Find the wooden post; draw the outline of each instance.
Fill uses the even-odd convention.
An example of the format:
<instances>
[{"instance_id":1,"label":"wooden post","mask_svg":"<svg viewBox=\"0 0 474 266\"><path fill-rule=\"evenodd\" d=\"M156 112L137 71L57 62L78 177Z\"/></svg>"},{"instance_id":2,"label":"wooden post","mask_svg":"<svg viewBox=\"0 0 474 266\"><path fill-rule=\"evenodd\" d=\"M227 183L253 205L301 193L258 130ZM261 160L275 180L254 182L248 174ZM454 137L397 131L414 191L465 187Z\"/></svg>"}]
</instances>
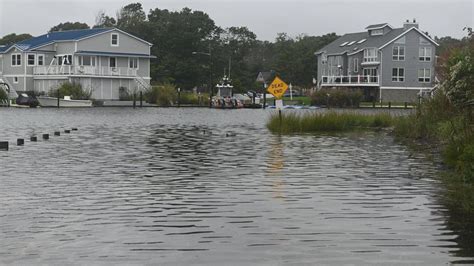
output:
<instances>
[{"instance_id":1,"label":"wooden post","mask_svg":"<svg viewBox=\"0 0 474 266\"><path fill-rule=\"evenodd\" d=\"M133 107L135 110L136 106L136 94L134 91L133 98Z\"/></svg>"},{"instance_id":2,"label":"wooden post","mask_svg":"<svg viewBox=\"0 0 474 266\"><path fill-rule=\"evenodd\" d=\"M140 91L140 106L142 109L143 105L143 93L144 92Z\"/></svg>"},{"instance_id":3,"label":"wooden post","mask_svg":"<svg viewBox=\"0 0 474 266\"><path fill-rule=\"evenodd\" d=\"M57 108L60 108L60 90L58 87L57 96Z\"/></svg>"}]
</instances>

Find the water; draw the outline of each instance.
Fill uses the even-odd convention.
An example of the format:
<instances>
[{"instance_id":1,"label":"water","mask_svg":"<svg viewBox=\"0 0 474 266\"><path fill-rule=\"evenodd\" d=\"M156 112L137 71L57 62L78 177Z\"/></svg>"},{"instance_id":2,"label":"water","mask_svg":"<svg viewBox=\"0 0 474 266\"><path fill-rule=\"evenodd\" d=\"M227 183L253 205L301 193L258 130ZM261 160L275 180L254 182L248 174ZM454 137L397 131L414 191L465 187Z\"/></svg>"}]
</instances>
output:
<instances>
[{"instance_id":1,"label":"water","mask_svg":"<svg viewBox=\"0 0 474 266\"><path fill-rule=\"evenodd\" d=\"M440 184L436 181L437 167L422 155L412 153L385 133L363 133L319 136L307 135L278 137L269 133L263 125L272 111L254 110L162 109L153 108L133 109L98 108L75 110L36 109L0 109L0 140L14 141L18 138L77 127L78 131L34 143L27 141L24 147L11 146L10 152L0 152L0 264L87 264L236 265L395 264L399 263L437 265L452 262L474 262L472 256L456 240L461 236L449 227L447 212L439 202Z\"/></svg>"}]
</instances>

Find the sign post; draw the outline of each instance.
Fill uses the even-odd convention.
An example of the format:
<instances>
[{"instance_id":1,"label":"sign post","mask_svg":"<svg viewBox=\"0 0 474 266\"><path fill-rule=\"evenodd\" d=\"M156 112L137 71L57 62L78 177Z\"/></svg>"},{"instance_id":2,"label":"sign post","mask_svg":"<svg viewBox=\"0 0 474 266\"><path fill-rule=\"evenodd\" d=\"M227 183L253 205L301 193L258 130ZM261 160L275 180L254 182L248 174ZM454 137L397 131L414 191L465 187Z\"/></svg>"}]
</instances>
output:
<instances>
[{"instance_id":1,"label":"sign post","mask_svg":"<svg viewBox=\"0 0 474 266\"><path fill-rule=\"evenodd\" d=\"M282 80L277 76L269 86L267 90L270 93L275 97L275 105L279 112L280 128L281 129L282 120L282 116L281 111L283 107L283 102L282 98L284 94L288 88L288 85Z\"/></svg>"}]
</instances>

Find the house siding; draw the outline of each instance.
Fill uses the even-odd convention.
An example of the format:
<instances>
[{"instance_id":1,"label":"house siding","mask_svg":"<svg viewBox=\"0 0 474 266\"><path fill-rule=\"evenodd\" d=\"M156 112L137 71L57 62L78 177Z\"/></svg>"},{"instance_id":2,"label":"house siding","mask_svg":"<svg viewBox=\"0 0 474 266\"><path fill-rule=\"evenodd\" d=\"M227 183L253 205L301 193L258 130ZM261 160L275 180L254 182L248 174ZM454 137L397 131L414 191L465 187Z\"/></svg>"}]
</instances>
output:
<instances>
[{"instance_id":1,"label":"house siding","mask_svg":"<svg viewBox=\"0 0 474 266\"><path fill-rule=\"evenodd\" d=\"M405 44L398 44L392 43L382 49L382 80L381 85L383 87L425 87L429 88L434 86L434 82L435 46L433 44L425 45L420 45L419 38L423 36L415 31L411 31L404 35L405 37ZM393 46L405 46L405 61L394 61L392 58ZM422 83L418 81L418 69L428 68L431 69L431 83ZM419 47L431 47L432 53L430 62L419 61ZM404 68L405 74L405 80L402 82L396 82L392 81L392 68Z\"/></svg>"},{"instance_id":2,"label":"house siding","mask_svg":"<svg viewBox=\"0 0 474 266\"><path fill-rule=\"evenodd\" d=\"M150 50L150 46L145 43L116 30L115 31L103 33L93 37L78 41L77 46L77 51L99 51L108 52L129 53L133 51L133 53L144 54L149 54ZM119 35L119 46L111 46L111 37L112 33Z\"/></svg>"}]
</instances>

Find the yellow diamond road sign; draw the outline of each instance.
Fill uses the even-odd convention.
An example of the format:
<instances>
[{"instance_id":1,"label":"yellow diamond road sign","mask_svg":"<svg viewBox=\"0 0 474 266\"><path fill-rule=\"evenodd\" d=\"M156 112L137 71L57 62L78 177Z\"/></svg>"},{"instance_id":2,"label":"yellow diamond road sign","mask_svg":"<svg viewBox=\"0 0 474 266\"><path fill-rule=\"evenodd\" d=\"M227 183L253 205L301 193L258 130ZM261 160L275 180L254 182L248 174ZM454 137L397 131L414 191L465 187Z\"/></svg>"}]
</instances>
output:
<instances>
[{"instance_id":1,"label":"yellow diamond road sign","mask_svg":"<svg viewBox=\"0 0 474 266\"><path fill-rule=\"evenodd\" d=\"M278 99L282 98L282 97L287 89L288 89L288 85L282 80L278 77L277 76L269 86L267 90L270 93Z\"/></svg>"}]
</instances>

